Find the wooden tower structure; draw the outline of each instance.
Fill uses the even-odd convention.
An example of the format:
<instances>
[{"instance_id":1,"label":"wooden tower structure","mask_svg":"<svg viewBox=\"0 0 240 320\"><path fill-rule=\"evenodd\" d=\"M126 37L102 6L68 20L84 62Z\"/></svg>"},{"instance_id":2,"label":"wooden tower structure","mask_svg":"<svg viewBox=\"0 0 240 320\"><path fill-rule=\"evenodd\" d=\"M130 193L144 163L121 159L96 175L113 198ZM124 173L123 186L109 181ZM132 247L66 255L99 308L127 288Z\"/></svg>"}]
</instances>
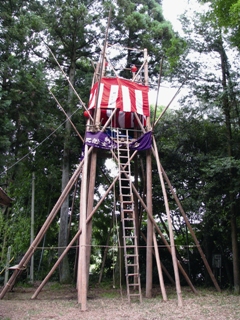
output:
<instances>
[{"instance_id":1,"label":"wooden tower structure","mask_svg":"<svg viewBox=\"0 0 240 320\"><path fill-rule=\"evenodd\" d=\"M140 222L139 207L147 213L146 260L146 297L150 298L152 290L152 265L153 253L156 258L162 295L164 300L167 300L162 273L162 266L159 255L156 238L156 232L160 235L163 242L171 254L179 306L183 305L179 276L180 271L193 291L197 292L177 258L166 189L167 184L176 201L199 251L206 267L217 290L220 290L186 215L164 170L161 165L156 144L153 133L153 127L161 117L151 124L149 99L148 74L148 55L146 49L138 51L142 53L142 64L136 67L133 64L129 70L129 79L120 78L107 58L105 46L100 61L96 66L90 95L89 104L84 113L87 118L86 130L84 142L84 152L80 163L46 220L30 247L14 271L7 284L0 294L0 300L14 284L18 276L27 264L77 179L81 176L80 209L80 222L79 229L49 273L31 298L35 299L58 266L65 255L74 243L78 241L79 245L77 281L78 301L81 305L82 311L87 310L87 294L91 246L92 217L114 186L118 185L119 195L118 200L120 204L124 254L127 295L129 303L133 298L142 301L141 279L139 264L139 246ZM103 148L117 164L118 174L113 179L105 193L94 207L94 192L97 169L97 159ZM152 194L152 155L156 161L163 195L166 213L168 218L169 236L169 242L165 238L153 217ZM138 191L138 173L139 161L143 156L145 160L145 193L142 197ZM113 75L109 77L105 76L106 61L111 67Z\"/></svg>"}]
</instances>

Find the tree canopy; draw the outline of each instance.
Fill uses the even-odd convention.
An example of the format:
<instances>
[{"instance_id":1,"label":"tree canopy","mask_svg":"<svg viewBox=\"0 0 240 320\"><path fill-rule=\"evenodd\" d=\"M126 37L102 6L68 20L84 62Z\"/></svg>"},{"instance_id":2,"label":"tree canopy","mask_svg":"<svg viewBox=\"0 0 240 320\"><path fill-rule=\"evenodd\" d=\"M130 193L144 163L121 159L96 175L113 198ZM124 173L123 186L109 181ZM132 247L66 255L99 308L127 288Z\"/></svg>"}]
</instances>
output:
<instances>
[{"instance_id":1,"label":"tree canopy","mask_svg":"<svg viewBox=\"0 0 240 320\"><path fill-rule=\"evenodd\" d=\"M119 67L121 76L127 76L124 70L133 64L140 65L142 60L138 49L148 48L150 85L155 86L159 72L159 61L164 58L163 76L174 82L185 83L186 93L180 102L180 108L168 112L153 130L163 166L169 177L202 245L210 265L214 254L220 254L222 258L222 275L215 269L218 280L222 280L222 286L235 286L235 292L239 292L238 238L240 225L239 212L239 183L240 165L239 142L239 66L232 57L239 57L239 53L231 49L230 43L239 48L239 1L202 1L210 4L205 13L199 13L190 18L187 14L182 18L184 37L180 38L164 18L160 1L134 1L120 0L115 3L68 0L1 1L0 25L0 184L14 200L12 207L0 210L0 245L1 251L0 266L4 268L8 246L12 245L14 255L17 261L29 246L32 176L35 172L36 194L35 209L36 213L35 232L39 230L79 162L83 144L68 118L72 120L81 136L85 134L85 123L82 102L87 104L92 81L92 76L105 36L110 10L110 23L107 42L116 48L116 57L112 59L114 65ZM35 256L37 276L43 278L78 228L79 218L79 198L80 182L78 180L40 246L44 247L54 250L39 250ZM105 254L106 260L103 276L110 276L113 266L117 269L119 256L116 251L107 252L103 249L107 242L113 245L117 242L118 218L112 221L113 203L117 197L117 189L114 194L110 194L94 219L92 269L99 273ZM189 272L193 282L198 284L209 283L193 242L178 209L169 192L169 200L179 258ZM167 223L162 192L155 163L153 163L153 194L154 214L163 233L167 234ZM99 171L96 180L96 202L101 196L100 191L106 189L112 173L101 157L98 162ZM60 282L69 281L73 276L76 254L75 250L71 249L59 275ZM146 213L142 212L142 232L139 242L145 247ZM145 191L144 170L137 184L142 195ZM163 262L169 267L169 255L163 250ZM145 252L143 248L140 254L142 265L146 263ZM82 100L75 95L73 86Z\"/></svg>"}]
</instances>

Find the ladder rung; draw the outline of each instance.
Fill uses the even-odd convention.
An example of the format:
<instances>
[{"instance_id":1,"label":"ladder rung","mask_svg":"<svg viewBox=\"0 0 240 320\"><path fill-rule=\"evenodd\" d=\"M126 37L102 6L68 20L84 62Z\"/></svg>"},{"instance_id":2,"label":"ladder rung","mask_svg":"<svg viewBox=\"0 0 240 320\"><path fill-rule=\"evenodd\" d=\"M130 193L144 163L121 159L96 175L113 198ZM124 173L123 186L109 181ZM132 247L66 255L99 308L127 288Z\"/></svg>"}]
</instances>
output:
<instances>
[{"instance_id":1,"label":"ladder rung","mask_svg":"<svg viewBox=\"0 0 240 320\"><path fill-rule=\"evenodd\" d=\"M135 287L140 286L140 283L129 283L129 287ZM130 293L130 294L134 294L134 293ZM135 293L135 294L139 294L137 293Z\"/></svg>"},{"instance_id":2,"label":"ladder rung","mask_svg":"<svg viewBox=\"0 0 240 320\"><path fill-rule=\"evenodd\" d=\"M137 282L138 283L129 283L130 288L131 287L138 286L141 284ZM138 279L138 278L137 277L137 279Z\"/></svg>"},{"instance_id":3,"label":"ladder rung","mask_svg":"<svg viewBox=\"0 0 240 320\"><path fill-rule=\"evenodd\" d=\"M131 179L131 173L130 154L129 145L131 141L129 141L128 131L126 133L126 137L122 138L119 131L117 131L117 135L115 140L118 142L118 148L117 152L119 167L119 175L120 173L119 182L120 195L121 209L121 214L123 230L124 250L124 254L126 270L126 277L128 296L128 300L130 303L130 299L139 298L140 302L142 301L141 288L139 268L139 262L138 253L137 238L135 226L135 220L134 201L132 192ZM129 242L130 244L126 244Z\"/></svg>"}]
</instances>

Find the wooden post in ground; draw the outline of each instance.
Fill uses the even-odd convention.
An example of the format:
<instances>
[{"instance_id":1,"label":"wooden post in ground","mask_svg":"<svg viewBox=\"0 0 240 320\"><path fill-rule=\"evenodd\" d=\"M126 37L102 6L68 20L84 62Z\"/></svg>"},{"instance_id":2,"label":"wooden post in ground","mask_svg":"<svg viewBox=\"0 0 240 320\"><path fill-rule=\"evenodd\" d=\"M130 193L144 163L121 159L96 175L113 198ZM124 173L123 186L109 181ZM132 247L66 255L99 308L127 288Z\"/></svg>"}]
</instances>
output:
<instances>
[{"instance_id":1,"label":"wooden post in ground","mask_svg":"<svg viewBox=\"0 0 240 320\"><path fill-rule=\"evenodd\" d=\"M82 231L79 240L79 256L78 265L77 282L78 298L78 302L81 303L81 310L86 312L87 308L87 278L86 274L87 272L86 267L87 269L86 260L86 239L87 227L86 223L87 215L87 194L88 180L87 182L88 176L88 147L86 143L85 148L84 164L82 174L81 194L80 199L80 227Z\"/></svg>"},{"instance_id":2,"label":"wooden post in ground","mask_svg":"<svg viewBox=\"0 0 240 320\"><path fill-rule=\"evenodd\" d=\"M31 299L35 299L44 286L50 278L55 270L56 270L61 261L65 255L76 241L78 240L82 232L83 231L79 228L77 232L73 238L65 249L62 254L52 268L41 284L37 289L33 296L32 295ZM118 179L118 177L116 177L103 196L89 216L87 217L86 224L91 220L94 214L100 206L115 184Z\"/></svg>"},{"instance_id":3,"label":"wooden post in ground","mask_svg":"<svg viewBox=\"0 0 240 320\"><path fill-rule=\"evenodd\" d=\"M153 225L151 219L149 215L153 216L152 215L152 170L151 155L151 151L149 150L147 151L146 162L147 167L146 170L147 193L146 200L149 213L147 217L147 238L146 259L146 297L151 299L152 295L152 261L153 235Z\"/></svg>"},{"instance_id":4,"label":"wooden post in ground","mask_svg":"<svg viewBox=\"0 0 240 320\"><path fill-rule=\"evenodd\" d=\"M167 215L169 230L169 234L170 240L171 250L173 265L174 272L176 285L176 289L178 298L178 306L181 307L183 306L182 296L181 291L180 280L179 276L177 260L176 255L176 251L175 247L173 231L172 226L172 222L170 214L169 206L165 186L161 169L160 161L158 157L158 153L156 151L156 159L160 180L163 194L164 198L165 207ZM157 150L156 145L155 139L153 138L154 149Z\"/></svg>"},{"instance_id":5,"label":"wooden post in ground","mask_svg":"<svg viewBox=\"0 0 240 320\"><path fill-rule=\"evenodd\" d=\"M87 217L89 216L93 209L94 195L94 190L96 177L97 157L97 151L95 148L92 153L90 158L89 171L88 177L89 181L88 191L87 210ZM92 230L92 218L87 225L86 244L86 260L87 266L86 264L86 269L87 275L86 273L87 281L87 287L88 289L89 278L90 260L91 254L91 250Z\"/></svg>"},{"instance_id":6,"label":"wooden post in ground","mask_svg":"<svg viewBox=\"0 0 240 320\"><path fill-rule=\"evenodd\" d=\"M69 193L72 187L78 178L80 172L82 167L83 162L81 162L79 166L76 170L66 186L58 200L47 218L44 223L42 227L35 238L33 242L21 260L18 265L18 269L15 270L7 283L4 287L0 295L0 299L4 299L3 298L8 290L13 286L19 274L21 269L26 266L35 250L38 245L49 227L51 223L54 219L62 204Z\"/></svg>"},{"instance_id":7,"label":"wooden post in ground","mask_svg":"<svg viewBox=\"0 0 240 320\"><path fill-rule=\"evenodd\" d=\"M146 211L148 215L160 236L161 236L162 240L164 243L169 252L171 253L171 248L161 231L158 226L152 215L150 215L147 205L146 205L141 197L138 193L133 183L132 184L133 192L135 193L141 203L143 207ZM192 283L182 266L178 260L177 263L179 269L185 278L188 284L194 293L197 294L197 290L194 287Z\"/></svg>"},{"instance_id":8,"label":"wooden post in ground","mask_svg":"<svg viewBox=\"0 0 240 320\"><path fill-rule=\"evenodd\" d=\"M152 295L152 265L153 261L152 257L153 239L153 224L149 216L150 214L152 217L152 157L151 150L147 150L146 153L146 201L149 213L147 217L147 238L146 261L146 297L151 299ZM144 84L148 86L148 72L147 53L147 49L144 49ZM147 129L150 130L151 125L150 121L150 117L147 117L146 121Z\"/></svg>"},{"instance_id":9,"label":"wooden post in ground","mask_svg":"<svg viewBox=\"0 0 240 320\"><path fill-rule=\"evenodd\" d=\"M161 169L163 173L164 178L167 183L172 194L178 206L181 213L190 232L198 250L206 268L209 274L214 285L218 292L221 292L221 290L210 267L208 262L198 240L192 227L189 221L187 216L184 211L180 202L175 192L167 175L161 165Z\"/></svg>"},{"instance_id":10,"label":"wooden post in ground","mask_svg":"<svg viewBox=\"0 0 240 320\"><path fill-rule=\"evenodd\" d=\"M172 285L175 285L175 281L174 280L171 276L166 268L162 263L160 260L161 266L161 267L163 271L168 278ZM145 244L147 240L143 232L141 230L141 235L145 242ZM154 257L156 257L155 252L156 251L152 250L152 255L153 253Z\"/></svg>"},{"instance_id":11,"label":"wooden post in ground","mask_svg":"<svg viewBox=\"0 0 240 320\"><path fill-rule=\"evenodd\" d=\"M159 251L158 249L156 235L154 230L153 236L153 240L155 252L156 261L158 270L159 279L161 291L162 293L163 301L167 301L167 297L164 283L162 271L160 259Z\"/></svg>"}]
</instances>

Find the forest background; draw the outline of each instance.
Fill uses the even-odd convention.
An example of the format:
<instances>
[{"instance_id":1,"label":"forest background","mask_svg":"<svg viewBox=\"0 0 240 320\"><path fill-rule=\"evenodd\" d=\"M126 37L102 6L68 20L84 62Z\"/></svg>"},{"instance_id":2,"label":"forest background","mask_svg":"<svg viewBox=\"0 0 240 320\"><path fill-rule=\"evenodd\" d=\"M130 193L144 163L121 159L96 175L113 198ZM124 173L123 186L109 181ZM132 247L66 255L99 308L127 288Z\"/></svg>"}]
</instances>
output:
<instances>
[{"instance_id":1,"label":"forest background","mask_svg":"<svg viewBox=\"0 0 240 320\"><path fill-rule=\"evenodd\" d=\"M149 56L149 85L156 90L161 60L163 59L162 78L177 87L183 85L187 90L180 102L178 109L170 109L154 129L161 161L173 185L210 264L221 286L233 288L235 293L239 293L240 284L239 271L239 193L240 157L239 142L240 136L239 97L240 1L234 0L199 1L206 10L183 15L181 19L184 35L180 36L164 18L160 1L150 0L135 1L121 0L111 4L106 1L48 0L2 0L0 6L0 172L0 185L14 201L10 208L0 207L0 261L1 271L5 267L8 247L11 246L11 254L16 264L30 245L32 178L34 172L36 193L35 204L35 234L37 233L77 165L81 154L82 143L59 106L61 105L83 137L85 130L84 108L69 84L72 83L82 100L87 104L92 80L93 62L97 62L103 43L110 5L112 9L108 42L112 44L129 48L147 48ZM54 263L78 228L79 197L73 202L74 194L79 192L79 182L64 203L58 216L44 237L34 256L35 278L42 279ZM175 242L183 265L195 285L211 285L195 246L173 200L169 197L171 213L175 232ZM98 276L109 231L114 233L108 245L115 245L114 229L111 225L113 195L108 200L94 218L91 272ZM167 235L164 201L158 180L153 182L153 197L154 215L163 233ZM129 77L124 68L140 64L140 58L136 51L117 49L113 63L123 76ZM60 266L56 279L63 283L72 281L75 276L75 265L76 249L72 248ZM99 159L101 170L97 177L96 194L106 186L106 177L111 177L111 171L103 159ZM117 263L117 252L109 250L104 270L104 277L111 279ZM163 247L162 252L163 263L171 270L170 259ZM146 254L143 248L140 252L141 266L145 265ZM67 75L69 83L58 67L56 60ZM157 168L153 162L153 180L156 176ZM214 263L215 256L220 257L219 264ZM154 281L158 281L154 265ZM53 93L60 103L54 101ZM140 182L144 187L144 176ZM163 243L158 239L159 247Z\"/></svg>"}]
</instances>

